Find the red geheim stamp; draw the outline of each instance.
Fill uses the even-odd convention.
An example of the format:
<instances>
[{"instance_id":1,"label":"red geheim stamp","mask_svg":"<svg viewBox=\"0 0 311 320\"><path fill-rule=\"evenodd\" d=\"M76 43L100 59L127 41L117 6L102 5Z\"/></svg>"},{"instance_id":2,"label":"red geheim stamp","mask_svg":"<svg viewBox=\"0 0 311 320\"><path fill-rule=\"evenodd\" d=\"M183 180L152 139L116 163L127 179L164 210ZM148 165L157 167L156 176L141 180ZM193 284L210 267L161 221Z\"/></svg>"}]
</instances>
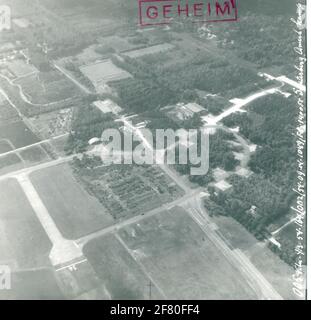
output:
<instances>
[{"instance_id":1,"label":"red geheim stamp","mask_svg":"<svg viewBox=\"0 0 311 320\"><path fill-rule=\"evenodd\" d=\"M231 21L237 21L237 0L160 0L139 0L139 17L141 26L145 26L169 24L176 18L185 19L189 19L193 22L208 22Z\"/></svg>"}]
</instances>

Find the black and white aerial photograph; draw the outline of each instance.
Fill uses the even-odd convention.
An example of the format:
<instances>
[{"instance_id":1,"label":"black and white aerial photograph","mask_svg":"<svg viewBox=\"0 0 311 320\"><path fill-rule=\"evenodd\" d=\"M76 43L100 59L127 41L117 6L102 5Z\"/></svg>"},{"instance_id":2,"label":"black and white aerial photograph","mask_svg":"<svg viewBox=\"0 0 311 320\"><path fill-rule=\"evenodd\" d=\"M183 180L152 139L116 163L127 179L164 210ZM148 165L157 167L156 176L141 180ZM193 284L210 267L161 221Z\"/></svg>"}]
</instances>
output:
<instances>
[{"instance_id":1,"label":"black and white aerial photograph","mask_svg":"<svg viewBox=\"0 0 311 320\"><path fill-rule=\"evenodd\" d=\"M121 301L109 311L111 315L140 317L150 311L143 307L122 308L122 301L157 301L256 300L307 300L307 91L306 0L0 0L0 301L15 300L104 300ZM158 314L199 314L199 302L179 306L161 305L151 312Z\"/></svg>"}]
</instances>

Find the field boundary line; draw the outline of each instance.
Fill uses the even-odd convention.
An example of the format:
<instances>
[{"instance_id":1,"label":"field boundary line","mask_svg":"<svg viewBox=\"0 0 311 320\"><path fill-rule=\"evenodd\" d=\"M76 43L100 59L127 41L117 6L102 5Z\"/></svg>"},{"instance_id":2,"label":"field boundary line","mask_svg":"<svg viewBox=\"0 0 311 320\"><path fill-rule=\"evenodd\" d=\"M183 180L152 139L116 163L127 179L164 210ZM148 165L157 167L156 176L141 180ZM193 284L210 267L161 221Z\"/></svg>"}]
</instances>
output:
<instances>
[{"instance_id":1,"label":"field boundary line","mask_svg":"<svg viewBox=\"0 0 311 320\"><path fill-rule=\"evenodd\" d=\"M157 284L153 278L148 272L143 264L143 263L136 259L132 252L131 251L127 246L121 237L116 233L114 235L115 237L124 248L134 261L140 268L143 272L153 284L157 289L162 296L167 300L168 299L166 295L159 285Z\"/></svg>"}]
</instances>

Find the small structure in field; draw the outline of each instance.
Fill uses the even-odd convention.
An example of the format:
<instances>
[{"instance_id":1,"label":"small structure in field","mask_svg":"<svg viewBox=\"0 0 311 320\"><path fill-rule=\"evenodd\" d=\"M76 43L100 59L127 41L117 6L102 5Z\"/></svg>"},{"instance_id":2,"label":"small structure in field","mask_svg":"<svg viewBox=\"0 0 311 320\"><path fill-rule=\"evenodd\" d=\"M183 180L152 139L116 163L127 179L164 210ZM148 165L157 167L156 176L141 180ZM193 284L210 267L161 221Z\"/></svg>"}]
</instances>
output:
<instances>
[{"instance_id":1,"label":"small structure in field","mask_svg":"<svg viewBox=\"0 0 311 320\"><path fill-rule=\"evenodd\" d=\"M224 192L225 191L226 191L232 187L233 186L224 180L222 180L218 182L214 185L216 189L217 189Z\"/></svg>"},{"instance_id":2,"label":"small structure in field","mask_svg":"<svg viewBox=\"0 0 311 320\"><path fill-rule=\"evenodd\" d=\"M117 115L122 112L122 108L110 99L107 99L103 101L100 100L93 102L93 105L97 107L98 109L104 113L110 113L110 112L116 115Z\"/></svg>"}]
</instances>

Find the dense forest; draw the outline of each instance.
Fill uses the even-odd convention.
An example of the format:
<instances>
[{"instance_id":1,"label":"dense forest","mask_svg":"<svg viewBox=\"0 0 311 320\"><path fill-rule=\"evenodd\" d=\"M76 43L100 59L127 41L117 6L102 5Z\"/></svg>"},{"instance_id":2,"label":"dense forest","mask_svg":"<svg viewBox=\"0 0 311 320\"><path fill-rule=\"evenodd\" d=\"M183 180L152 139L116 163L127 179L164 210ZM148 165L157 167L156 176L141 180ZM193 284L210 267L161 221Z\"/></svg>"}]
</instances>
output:
<instances>
[{"instance_id":1,"label":"dense forest","mask_svg":"<svg viewBox=\"0 0 311 320\"><path fill-rule=\"evenodd\" d=\"M248 83L261 81L256 72L250 69L242 67L236 64L230 64L218 58L198 54L194 60L185 65L176 64L169 68L160 66L162 64L154 64L151 68L149 63L142 60L124 58L123 62L117 59L113 59L114 63L127 71L134 76L133 78L111 83L116 89L125 109L136 112L148 111L181 101L186 102L195 101L200 102L199 96L195 92L196 89L206 91L213 94L223 93Z\"/></svg>"},{"instance_id":2,"label":"dense forest","mask_svg":"<svg viewBox=\"0 0 311 320\"><path fill-rule=\"evenodd\" d=\"M291 97L287 99L281 96L273 95L258 100L249 107L250 112L246 114L235 114L223 121L226 126L239 126L241 134L257 145L257 150L250 159L249 166L254 173L250 178L246 179L236 176L230 177L230 182L233 186L230 192L216 194L211 190L212 197L206 202L206 207L215 213L232 216L241 223L259 239L263 239L268 233L268 227L276 221L289 213L289 209L293 202L295 194L292 190L295 182L296 165L295 152L294 120L296 116L295 99ZM285 240L282 244L281 258L290 264L294 264L294 256L292 252L292 243ZM251 206L256 206L256 213L250 211Z\"/></svg>"}]
</instances>

